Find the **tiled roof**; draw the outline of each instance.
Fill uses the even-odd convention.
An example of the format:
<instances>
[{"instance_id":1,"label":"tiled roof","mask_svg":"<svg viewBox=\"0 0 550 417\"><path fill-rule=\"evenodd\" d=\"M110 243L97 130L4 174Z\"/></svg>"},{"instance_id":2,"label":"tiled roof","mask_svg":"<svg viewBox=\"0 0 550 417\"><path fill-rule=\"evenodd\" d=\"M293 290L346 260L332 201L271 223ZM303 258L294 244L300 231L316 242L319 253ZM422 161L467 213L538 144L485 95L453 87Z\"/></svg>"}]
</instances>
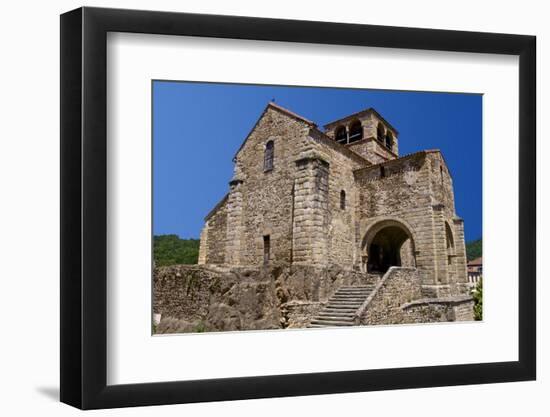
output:
<instances>
[{"instance_id":1,"label":"tiled roof","mask_svg":"<svg viewBox=\"0 0 550 417\"><path fill-rule=\"evenodd\" d=\"M482 266L483 262L482 261L482 257L478 257L468 262L468 266Z\"/></svg>"}]
</instances>

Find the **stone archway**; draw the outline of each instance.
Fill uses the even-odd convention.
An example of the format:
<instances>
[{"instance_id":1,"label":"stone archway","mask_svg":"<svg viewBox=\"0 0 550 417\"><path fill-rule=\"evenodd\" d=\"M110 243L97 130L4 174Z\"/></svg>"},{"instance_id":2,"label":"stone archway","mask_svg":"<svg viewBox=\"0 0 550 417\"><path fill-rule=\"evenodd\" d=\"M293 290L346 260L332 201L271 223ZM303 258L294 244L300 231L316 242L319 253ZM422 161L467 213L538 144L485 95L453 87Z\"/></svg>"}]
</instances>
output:
<instances>
[{"instance_id":1,"label":"stone archway","mask_svg":"<svg viewBox=\"0 0 550 417\"><path fill-rule=\"evenodd\" d=\"M385 273L392 266L397 266L416 267L415 250L415 243L410 229L403 223L397 220L389 219L385 219L377 222L370 226L366 232L363 240L364 266L365 272L380 273Z\"/></svg>"}]
</instances>

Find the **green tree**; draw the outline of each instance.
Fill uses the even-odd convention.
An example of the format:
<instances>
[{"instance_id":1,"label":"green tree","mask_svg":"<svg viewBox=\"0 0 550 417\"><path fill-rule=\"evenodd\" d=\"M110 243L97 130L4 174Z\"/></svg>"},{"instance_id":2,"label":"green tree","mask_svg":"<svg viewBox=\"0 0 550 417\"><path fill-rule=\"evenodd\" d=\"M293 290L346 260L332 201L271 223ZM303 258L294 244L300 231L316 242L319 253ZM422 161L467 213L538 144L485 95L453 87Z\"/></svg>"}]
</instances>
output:
<instances>
[{"instance_id":1,"label":"green tree","mask_svg":"<svg viewBox=\"0 0 550 417\"><path fill-rule=\"evenodd\" d=\"M483 309L482 299L483 297L483 290L482 279L480 279L476 285L475 289L473 290L472 294L474 301L474 319L478 321L482 321Z\"/></svg>"},{"instance_id":2,"label":"green tree","mask_svg":"<svg viewBox=\"0 0 550 417\"><path fill-rule=\"evenodd\" d=\"M154 236L154 242L153 246L154 258L156 266L165 266L177 264L196 264L198 260L199 247L200 241L197 239L182 239L178 236L174 234L164 235Z\"/></svg>"},{"instance_id":3,"label":"green tree","mask_svg":"<svg viewBox=\"0 0 550 417\"><path fill-rule=\"evenodd\" d=\"M482 256L482 240L480 237L480 239L466 243L467 260L469 261L477 258Z\"/></svg>"}]
</instances>

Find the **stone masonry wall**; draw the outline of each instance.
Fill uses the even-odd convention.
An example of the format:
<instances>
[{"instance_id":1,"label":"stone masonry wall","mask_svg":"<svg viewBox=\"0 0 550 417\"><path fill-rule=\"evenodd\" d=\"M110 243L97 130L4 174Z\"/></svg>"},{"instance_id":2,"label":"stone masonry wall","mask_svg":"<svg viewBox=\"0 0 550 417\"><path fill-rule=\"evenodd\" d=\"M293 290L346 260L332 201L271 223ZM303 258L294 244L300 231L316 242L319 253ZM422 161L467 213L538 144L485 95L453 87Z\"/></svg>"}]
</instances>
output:
<instances>
[{"instance_id":1,"label":"stone masonry wall","mask_svg":"<svg viewBox=\"0 0 550 417\"><path fill-rule=\"evenodd\" d=\"M242 221L243 227L240 257L241 265L262 265L264 256L263 237L269 236L271 249L270 258L279 262L290 262L292 254L292 229L293 191L296 169L295 161L298 154L310 147L307 135L311 126L269 107L265 114L259 121L236 158L235 176L243 181L241 187L242 197ZM273 169L264 171L264 155L266 143L270 140L274 142L274 152Z\"/></svg>"},{"instance_id":2,"label":"stone masonry wall","mask_svg":"<svg viewBox=\"0 0 550 417\"><path fill-rule=\"evenodd\" d=\"M376 164L384 162L391 159L395 159L395 156L386 150L385 146L378 141L375 137L370 137L354 143L347 145L348 148L353 151L360 155L365 156L372 164Z\"/></svg>"},{"instance_id":3,"label":"stone masonry wall","mask_svg":"<svg viewBox=\"0 0 550 417\"><path fill-rule=\"evenodd\" d=\"M293 210L293 228L292 232L293 240L292 262L296 264L306 263L316 265L326 264L328 257L327 239L325 235L328 225L329 163L315 156L305 156L296 161L297 171L297 177L295 181Z\"/></svg>"},{"instance_id":4,"label":"stone masonry wall","mask_svg":"<svg viewBox=\"0 0 550 417\"><path fill-rule=\"evenodd\" d=\"M452 184L446 168L441 168L443 163L441 155L438 151L427 151L410 155L406 157L361 169L355 173L356 182L360 190L359 217L361 237L365 236L369 229L381 221L392 219L403 224L412 233L417 266L422 273L424 295L432 297L445 296L458 293L456 281L466 280L461 271L465 271L465 257L463 237L455 220ZM448 249L447 241L446 224L452 227L454 246ZM367 251L366 242L361 242L363 251ZM437 198L444 198L444 204Z\"/></svg>"},{"instance_id":5,"label":"stone masonry wall","mask_svg":"<svg viewBox=\"0 0 550 417\"><path fill-rule=\"evenodd\" d=\"M403 323L447 322L452 321L474 321L473 309L474 303L471 297L467 296L453 296L451 297L419 300L408 303L402 306L403 316Z\"/></svg>"},{"instance_id":6,"label":"stone masonry wall","mask_svg":"<svg viewBox=\"0 0 550 417\"><path fill-rule=\"evenodd\" d=\"M358 208L358 214L360 225L360 238L363 240L368 230L379 222L389 219L400 221L409 228L414 240L417 267L422 271L423 285L434 285L438 283L435 268L434 250L432 194L430 188L430 172L425 163L425 154L419 153L409 157L362 169L355 174L356 183L360 191L360 200ZM366 242L360 241L362 252L367 255Z\"/></svg>"},{"instance_id":7,"label":"stone masonry wall","mask_svg":"<svg viewBox=\"0 0 550 417\"><path fill-rule=\"evenodd\" d=\"M418 270L414 268L404 268L392 267L384 276L382 281L378 284L380 287L375 295L360 318L360 323L364 325L379 324L398 324L404 322L404 317L401 306L416 299L421 298L421 278Z\"/></svg>"},{"instance_id":8,"label":"stone masonry wall","mask_svg":"<svg viewBox=\"0 0 550 417\"><path fill-rule=\"evenodd\" d=\"M441 153L437 152L428 152L427 157L427 165L430 169L431 187L433 195L434 221L434 238L436 246L435 254L436 264L441 285L438 292L438 296L447 296L466 293L465 286L467 282L466 259L463 224L462 218L456 217L452 177Z\"/></svg>"},{"instance_id":9,"label":"stone masonry wall","mask_svg":"<svg viewBox=\"0 0 550 417\"><path fill-rule=\"evenodd\" d=\"M392 267L378 284L380 287L360 318L360 324L367 325L391 324L426 323L432 322L473 321L473 302L472 297L466 295L440 298L421 298L421 282L418 270L411 268L400 268Z\"/></svg>"},{"instance_id":10,"label":"stone masonry wall","mask_svg":"<svg viewBox=\"0 0 550 417\"><path fill-rule=\"evenodd\" d=\"M211 267L207 265L177 265L155 268L153 280L153 313L162 315L160 322L156 329L156 333L164 333L272 329L303 327L341 285L355 285L366 284L366 275L333 266L326 268L303 266L273 265L267 268L256 269L241 267L224 269Z\"/></svg>"},{"instance_id":11,"label":"stone masonry wall","mask_svg":"<svg viewBox=\"0 0 550 417\"><path fill-rule=\"evenodd\" d=\"M355 217L357 198L353 180L353 170L369 163L340 144L333 142L310 125L287 115L274 108L268 107L237 154L234 174L226 207L227 216L225 236L226 248L225 264L234 265L262 265L264 256L264 236L269 236L271 250L269 258L277 262L320 263L324 264L337 263L352 268L356 258ZM264 170L264 153L267 141L274 141L274 155L273 170ZM340 210L340 194L343 189L346 194L346 209ZM209 228L208 240L212 241L213 229ZM313 234L316 227L320 229L319 236Z\"/></svg>"},{"instance_id":12,"label":"stone masonry wall","mask_svg":"<svg viewBox=\"0 0 550 417\"><path fill-rule=\"evenodd\" d=\"M227 219L227 201L224 199L222 203L218 208L208 219L205 224L201 233L199 263L222 264L225 262L226 241Z\"/></svg>"}]
</instances>

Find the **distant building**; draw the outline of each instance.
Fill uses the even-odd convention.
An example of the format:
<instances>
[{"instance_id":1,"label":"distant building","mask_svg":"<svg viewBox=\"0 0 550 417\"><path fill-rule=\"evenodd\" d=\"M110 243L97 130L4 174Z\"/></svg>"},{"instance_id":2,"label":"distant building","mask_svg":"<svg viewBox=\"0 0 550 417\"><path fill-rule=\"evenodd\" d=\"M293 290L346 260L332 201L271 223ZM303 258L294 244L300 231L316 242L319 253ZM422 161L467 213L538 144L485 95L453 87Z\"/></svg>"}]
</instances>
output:
<instances>
[{"instance_id":1,"label":"distant building","mask_svg":"<svg viewBox=\"0 0 550 417\"><path fill-rule=\"evenodd\" d=\"M467 263L468 281L470 287L474 288L479 281L481 280L483 267L482 256L472 260Z\"/></svg>"}]
</instances>

